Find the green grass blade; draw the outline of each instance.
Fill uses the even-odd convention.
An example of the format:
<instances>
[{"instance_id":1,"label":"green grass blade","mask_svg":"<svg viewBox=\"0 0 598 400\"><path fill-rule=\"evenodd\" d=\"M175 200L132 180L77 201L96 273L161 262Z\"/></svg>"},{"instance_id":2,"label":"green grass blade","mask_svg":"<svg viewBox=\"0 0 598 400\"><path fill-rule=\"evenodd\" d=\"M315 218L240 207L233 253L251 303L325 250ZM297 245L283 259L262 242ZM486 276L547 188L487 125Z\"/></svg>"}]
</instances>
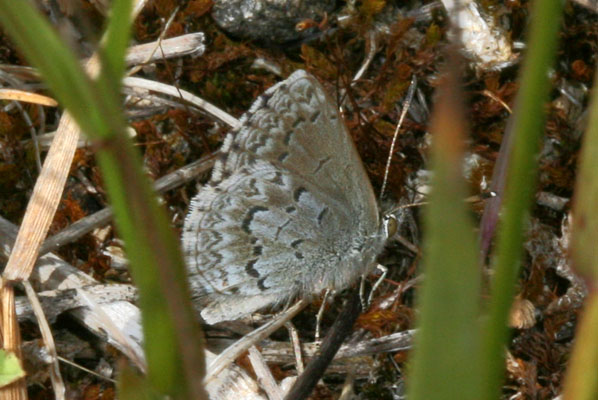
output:
<instances>
[{"instance_id":1,"label":"green grass blade","mask_svg":"<svg viewBox=\"0 0 598 400\"><path fill-rule=\"evenodd\" d=\"M139 400L164 400L164 396L161 395L152 390L151 386L144 377L138 375L131 367L125 365L120 368L119 374L119 378L117 387L118 397L124 400L132 399Z\"/></svg>"},{"instance_id":2,"label":"green grass blade","mask_svg":"<svg viewBox=\"0 0 598 400\"><path fill-rule=\"evenodd\" d=\"M590 294L586 300L583 313L576 331L575 342L565 380L563 400L594 400L598 398L598 380L596 376L598 368L598 292L595 288Z\"/></svg>"},{"instance_id":3,"label":"green grass blade","mask_svg":"<svg viewBox=\"0 0 598 400\"><path fill-rule=\"evenodd\" d=\"M139 156L126 137L120 136L104 144L104 149L98 153L97 158L103 173L105 183L114 212L119 234L125 241L127 255L131 262L131 270L136 285L140 290L139 304L142 311L146 354L148 362L148 377L155 388L176 398L198 398L201 393L201 382L205 373L205 365L203 361L203 338L199 335L187 285L186 274L177 239L173 233L163 208L158 206L147 179L141 173Z\"/></svg>"},{"instance_id":4,"label":"green grass blade","mask_svg":"<svg viewBox=\"0 0 598 400\"><path fill-rule=\"evenodd\" d=\"M576 180L573 208L573 217L572 238L571 242L573 266L578 273L583 277L590 288L598 289L598 248L595 243L598 236L598 214L595 209L598 204L598 90L598 71L595 77L589 111L588 123L583 142Z\"/></svg>"},{"instance_id":5,"label":"green grass blade","mask_svg":"<svg viewBox=\"0 0 598 400\"><path fill-rule=\"evenodd\" d=\"M165 211L159 207L147 178L142 172L140 157L125 134L125 120L119 103L120 83L124 66L123 61L113 60L114 54L106 56L109 73L101 72L99 81L94 82L87 77L75 57L62 43L45 19L26 1L0 0L0 21L32 65L37 67L60 102L66 107L82 129L99 144L97 158L102 171L109 198L113 206L118 230L125 242L133 277L139 289L150 383L155 389L174 398L203 398L202 378L205 374L203 354L203 340L191 305L184 266L177 239L172 232ZM111 49L122 58L130 27L114 27L114 23L108 23L114 31L106 41L106 49ZM130 8L124 0L117 2L119 12L115 13L122 23L127 23L121 13Z\"/></svg>"},{"instance_id":6,"label":"green grass blade","mask_svg":"<svg viewBox=\"0 0 598 400\"><path fill-rule=\"evenodd\" d=\"M566 376L564 394L564 400L588 400L598 398L598 382L596 375L598 368L598 249L595 242L598 237L598 214L595 209L598 202L598 90L598 71L594 80L594 88L589 108L589 119L582 145L575 187L573 207L573 221L571 233L571 254L572 264L577 273L584 279L589 289L590 294L586 300L583 313L577 328L574 345Z\"/></svg>"},{"instance_id":7,"label":"green grass blade","mask_svg":"<svg viewBox=\"0 0 598 400\"><path fill-rule=\"evenodd\" d=\"M102 67L98 80L100 88L106 88L113 93L119 94L120 83L125 71L125 55L130 39L132 4L132 0L114 0L110 12L110 16L105 34L99 51Z\"/></svg>"},{"instance_id":8,"label":"green grass blade","mask_svg":"<svg viewBox=\"0 0 598 400\"><path fill-rule=\"evenodd\" d=\"M434 175L429 205L425 211L425 229L423 262L425 278L418 298L420 314L419 326L408 384L408 399L461 399L480 400L482 371L479 365L480 330L478 321L480 298L480 269L478 263L478 249L473 223L463 199L467 197L465 183L461 173L464 126L462 115L457 99L463 98L458 89L454 72L451 82L442 88L438 103L435 108L431 130L434 136L432 159Z\"/></svg>"},{"instance_id":9,"label":"green grass blade","mask_svg":"<svg viewBox=\"0 0 598 400\"><path fill-rule=\"evenodd\" d=\"M563 2L559 0L534 1L531 17L531 26L527 51L519 81L520 87L515 105L513 120L513 147L507 175L507 184L503 206L503 216L498 233L496 255L494 268L495 272L491 284L491 295L489 307L489 318L485 328L484 347L484 359L487 363L488 377L484 380L487 398L498 398L500 386L504 376L504 347L508 337L507 319L515 291L522 250L525 224L534 195L537 170L536 158L545 119L544 109L550 87L548 72L554 61Z\"/></svg>"}]
</instances>

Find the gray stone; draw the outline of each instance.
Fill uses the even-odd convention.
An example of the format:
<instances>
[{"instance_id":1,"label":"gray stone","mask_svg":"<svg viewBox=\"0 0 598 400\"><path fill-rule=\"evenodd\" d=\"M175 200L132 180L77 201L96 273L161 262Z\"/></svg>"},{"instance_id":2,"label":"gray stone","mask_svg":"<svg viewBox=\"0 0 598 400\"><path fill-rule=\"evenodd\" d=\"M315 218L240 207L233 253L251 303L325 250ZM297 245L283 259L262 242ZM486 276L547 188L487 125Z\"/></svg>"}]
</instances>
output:
<instances>
[{"instance_id":1,"label":"gray stone","mask_svg":"<svg viewBox=\"0 0 598 400\"><path fill-rule=\"evenodd\" d=\"M311 19L317 22L321 21L326 13L330 14L335 9L336 0L215 0L212 10L212 16L217 25L232 36L242 39L251 39L270 44L281 44L302 39L314 34L317 27L311 28L300 32L295 29L296 24L307 19Z\"/></svg>"}]
</instances>

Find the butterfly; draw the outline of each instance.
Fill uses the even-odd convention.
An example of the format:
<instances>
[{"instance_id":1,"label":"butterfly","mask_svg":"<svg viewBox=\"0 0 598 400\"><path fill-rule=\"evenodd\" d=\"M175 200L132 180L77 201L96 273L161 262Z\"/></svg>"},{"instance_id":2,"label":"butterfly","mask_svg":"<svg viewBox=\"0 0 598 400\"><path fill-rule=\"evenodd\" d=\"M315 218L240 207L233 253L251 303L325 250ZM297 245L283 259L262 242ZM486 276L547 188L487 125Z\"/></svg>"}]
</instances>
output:
<instances>
[{"instance_id":1,"label":"butterfly","mask_svg":"<svg viewBox=\"0 0 598 400\"><path fill-rule=\"evenodd\" d=\"M304 70L298 70L287 79L273 86L257 99L246 114L240 118L241 126L226 136L210 180L192 200L183 228L182 241L192 295L203 319L208 323L239 319L260 309L285 303L295 298L303 298L317 295L328 289L342 290L370 272L388 237L388 231L366 172L337 108L318 81Z\"/></svg>"}]
</instances>

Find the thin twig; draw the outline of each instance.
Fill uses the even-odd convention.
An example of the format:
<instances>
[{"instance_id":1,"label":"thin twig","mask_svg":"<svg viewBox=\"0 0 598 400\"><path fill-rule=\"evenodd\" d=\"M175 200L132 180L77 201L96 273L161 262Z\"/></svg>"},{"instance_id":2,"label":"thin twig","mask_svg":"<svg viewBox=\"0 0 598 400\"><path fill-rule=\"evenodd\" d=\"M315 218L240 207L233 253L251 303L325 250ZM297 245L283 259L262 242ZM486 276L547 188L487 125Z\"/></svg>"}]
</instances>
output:
<instances>
[{"instance_id":1,"label":"thin twig","mask_svg":"<svg viewBox=\"0 0 598 400\"><path fill-rule=\"evenodd\" d=\"M206 376L203 381L206 385L239 356L250 347L267 337L282 326L292 318L308 304L306 300L299 300L296 304L284 311L278 314L269 322L263 325L239 340L230 346L224 351L208 366Z\"/></svg>"},{"instance_id":2,"label":"thin twig","mask_svg":"<svg viewBox=\"0 0 598 400\"><path fill-rule=\"evenodd\" d=\"M58 360L74 367L81 370L86 372L99 378L113 383L116 385L117 381L113 379L100 374L83 366L73 362L63 357L59 356L56 356Z\"/></svg>"},{"instance_id":3,"label":"thin twig","mask_svg":"<svg viewBox=\"0 0 598 400\"><path fill-rule=\"evenodd\" d=\"M66 389L60 371L58 361L58 357L54 340L50 327L38 298L29 281L23 281L23 285L39 326L43 341L51 360L50 369L50 376L54 393L55 399L60 400L65 400Z\"/></svg>"},{"instance_id":4,"label":"thin twig","mask_svg":"<svg viewBox=\"0 0 598 400\"><path fill-rule=\"evenodd\" d=\"M176 87L155 81L134 77L128 77L123 80L123 85L134 89L136 88L164 94L177 98L181 98L187 102L233 128L236 128L240 126L239 120L214 105L184 90L176 88Z\"/></svg>"},{"instance_id":5,"label":"thin twig","mask_svg":"<svg viewBox=\"0 0 598 400\"><path fill-rule=\"evenodd\" d=\"M41 247L39 254L42 255L55 250L68 243L70 243L99 227L108 224L112 218L112 209L108 207L95 213L85 217L73 223L63 230L46 240ZM161 193L185 184L211 168L218 153L212 155L201 159L187 165L157 180L154 184L154 188L157 192Z\"/></svg>"},{"instance_id":6,"label":"thin twig","mask_svg":"<svg viewBox=\"0 0 598 400\"><path fill-rule=\"evenodd\" d=\"M259 350L254 345L249 348L249 359L259 382L270 400L282 400L283 394L280 388L276 382L273 376Z\"/></svg>"},{"instance_id":7,"label":"thin twig","mask_svg":"<svg viewBox=\"0 0 598 400\"><path fill-rule=\"evenodd\" d=\"M378 49L377 50L376 34L375 30L370 30L367 37L368 51L367 55L360 68L353 78L351 85L355 84L360 78L364 75L372 61Z\"/></svg>"},{"instance_id":8,"label":"thin twig","mask_svg":"<svg viewBox=\"0 0 598 400\"><path fill-rule=\"evenodd\" d=\"M301 344L297 330L293 324L289 320L285 325L288 331L295 358L296 369L298 374L302 374L304 370L304 366L301 348Z\"/></svg>"},{"instance_id":9,"label":"thin twig","mask_svg":"<svg viewBox=\"0 0 598 400\"><path fill-rule=\"evenodd\" d=\"M139 65L136 66L126 73L127 76L131 76L137 73L141 69L143 65L149 62L152 58L163 40L166 33L173 21L175 17L179 10L180 6L176 6L170 16L160 34L159 38L153 43L154 47L152 48L150 53L146 55L146 59ZM164 52L162 52L162 56L164 56Z\"/></svg>"},{"instance_id":10,"label":"thin twig","mask_svg":"<svg viewBox=\"0 0 598 400\"><path fill-rule=\"evenodd\" d=\"M413 75L407 94L403 103L401 114L394 133L385 169L385 172L383 182L380 193L380 198L383 198L387 184L390 165L399 131L402 125L404 119L409 108L414 95L417 84L417 79L415 75Z\"/></svg>"},{"instance_id":11,"label":"thin twig","mask_svg":"<svg viewBox=\"0 0 598 400\"><path fill-rule=\"evenodd\" d=\"M128 49L125 61L127 65L145 64L157 61L166 58L182 57L186 55L199 56L203 54L205 50L204 40L206 36L201 32L195 32L167 39L161 40L161 46L163 49L163 55L158 55L155 51L158 41L134 46Z\"/></svg>"}]
</instances>

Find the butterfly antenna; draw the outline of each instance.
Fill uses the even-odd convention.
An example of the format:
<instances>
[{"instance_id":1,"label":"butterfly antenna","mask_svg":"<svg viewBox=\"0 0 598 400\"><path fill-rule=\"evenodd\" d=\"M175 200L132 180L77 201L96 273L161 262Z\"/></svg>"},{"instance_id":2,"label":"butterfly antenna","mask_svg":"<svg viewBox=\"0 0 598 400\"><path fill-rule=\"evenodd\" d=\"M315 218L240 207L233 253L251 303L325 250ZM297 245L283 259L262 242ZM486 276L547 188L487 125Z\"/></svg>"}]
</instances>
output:
<instances>
[{"instance_id":1,"label":"butterfly antenna","mask_svg":"<svg viewBox=\"0 0 598 400\"><path fill-rule=\"evenodd\" d=\"M465 199L464 198L464 202L469 203L478 203L497 196L497 193L493 191L488 191L480 194L471 196ZM392 215L398 211L402 209L413 208L430 204L428 201L421 201L419 202L400 205L393 208L387 212L388 215Z\"/></svg>"},{"instance_id":2,"label":"butterfly antenna","mask_svg":"<svg viewBox=\"0 0 598 400\"><path fill-rule=\"evenodd\" d=\"M402 125L403 121L410 106L414 95L417 84L417 78L413 74L407 94L403 103L401 115L396 128L394 134L390 149L389 154L386 165L385 170L384 178L380 195L380 199L382 199L384 195L387 183L391 161L399 131Z\"/></svg>"}]
</instances>

